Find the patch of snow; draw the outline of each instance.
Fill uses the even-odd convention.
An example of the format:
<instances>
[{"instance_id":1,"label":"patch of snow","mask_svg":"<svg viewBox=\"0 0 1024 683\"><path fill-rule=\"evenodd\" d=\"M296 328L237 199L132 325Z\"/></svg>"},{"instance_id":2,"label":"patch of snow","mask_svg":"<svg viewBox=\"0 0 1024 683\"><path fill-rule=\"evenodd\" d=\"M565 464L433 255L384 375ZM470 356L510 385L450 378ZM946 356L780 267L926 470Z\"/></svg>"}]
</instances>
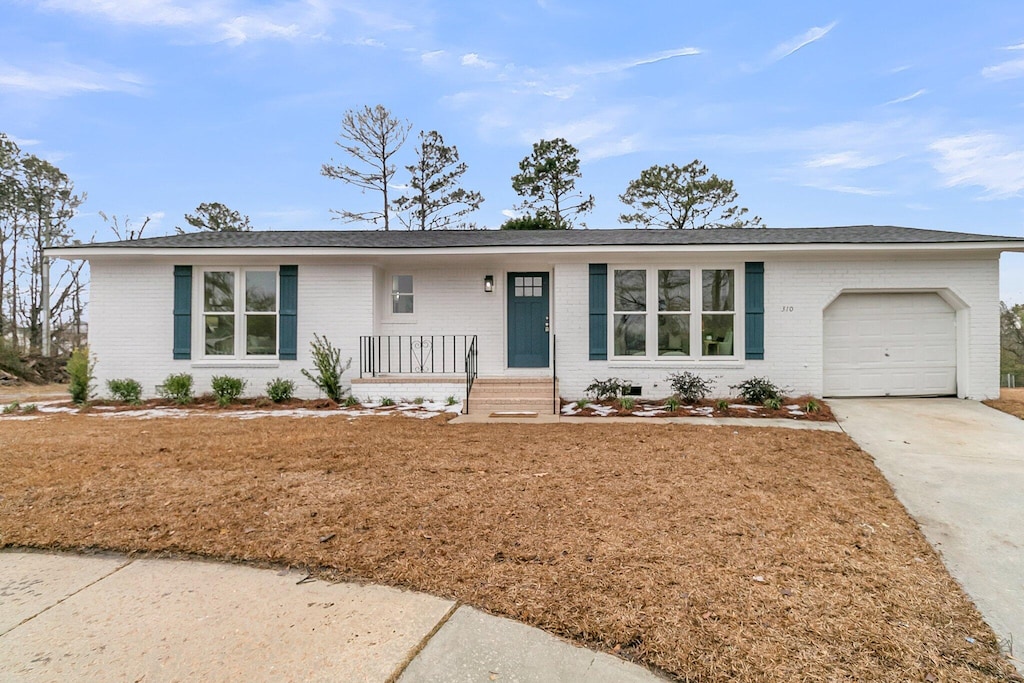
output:
<instances>
[{"instance_id":1,"label":"patch of snow","mask_svg":"<svg viewBox=\"0 0 1024 683\"><path fill-rule=\"evenodd\" d=\"M5 421L7 420L16 421L23 421L39 419L45 416L37 414L20 415L16 415L8 414L1 419Z\"/></svg>"},{"instance_id":2,"label":"patch of snow","mask_svg":"<svg viewBox=\"0 0 1024 683\"><path fill-rule=\"evenodd\" d=\"M611 406L591 405L590 408L596 413L600 416L605 417L617 412L615 408Z\"/></svg>"},{"instance_id":3,"label":"patch of snow","mask_svg":"<svg viewBox=\"0 0 1024 683\"><path fill-rule=\"evenodd\" d=\"M666 411L662 409L654 408L650 408L644 410L632 412L632 415L640 417L652 417L664 414Z\"/></svg>"}]
</instances>

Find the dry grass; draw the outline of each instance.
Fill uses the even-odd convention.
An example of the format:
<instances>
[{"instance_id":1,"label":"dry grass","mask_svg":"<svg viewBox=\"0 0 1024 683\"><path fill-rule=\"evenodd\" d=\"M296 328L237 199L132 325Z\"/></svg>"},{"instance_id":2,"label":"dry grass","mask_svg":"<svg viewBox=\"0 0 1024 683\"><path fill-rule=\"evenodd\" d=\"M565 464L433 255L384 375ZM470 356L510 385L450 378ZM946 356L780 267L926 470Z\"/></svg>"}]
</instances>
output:
<instances>
[{"instance_id":1,"label":"dry grass","mask_svg":"<svg viewBox=\"0 0 1024 683\"><path fill-rule=\"evenodd\" d=\"M336 578L364 579L452 597L696 681L871 680L1020 681L998 651L995 637L941 564L867 455L842 434L785 430L634 424L554 425L456 425L391 418L239 421L209 418L139 422L68 415L31 422L0 421L0 545L192 553L227 559L309 566Z\"/></svg>"},{"instance_id":2,"label":"dry grass","mask_svg":"<svg viewBox=\"0 0 1024 683\"><path fill-rule=\"evenodd\" d=\"M1020 388L1003 388L1000 392L1000 398L995 400L988 400L983 402L987 405L1022 419L1024 419L1024 387Z\"/></svg>"}]
</instances>

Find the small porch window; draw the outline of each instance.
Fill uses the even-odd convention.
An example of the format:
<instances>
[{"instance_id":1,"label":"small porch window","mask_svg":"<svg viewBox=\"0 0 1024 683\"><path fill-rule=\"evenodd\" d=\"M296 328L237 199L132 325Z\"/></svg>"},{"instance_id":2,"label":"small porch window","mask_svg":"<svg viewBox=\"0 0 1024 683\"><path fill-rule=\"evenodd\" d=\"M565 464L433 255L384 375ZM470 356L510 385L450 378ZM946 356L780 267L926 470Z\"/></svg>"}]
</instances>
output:
<instances>
[{"instance_id":1,"label":"small porch window","mask_svg":"<svg viewBox=\"0 0 1024 683\"><path fill-rule=\"evenodd\" d=\"M409 314L414 313L413 276L409 275L394 275L392 278L392 314Z\"/></svg>"}]
</instances>

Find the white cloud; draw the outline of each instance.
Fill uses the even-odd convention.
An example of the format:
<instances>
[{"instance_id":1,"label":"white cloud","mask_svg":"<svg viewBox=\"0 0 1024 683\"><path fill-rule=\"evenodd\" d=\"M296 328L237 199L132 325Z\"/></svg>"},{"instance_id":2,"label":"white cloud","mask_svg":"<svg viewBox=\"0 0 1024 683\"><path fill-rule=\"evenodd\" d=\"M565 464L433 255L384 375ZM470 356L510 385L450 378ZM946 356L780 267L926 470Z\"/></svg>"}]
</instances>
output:
<instances>
[{"instance_id":1,"label":"white cloud","mask_svg":"<svg viewBox=\"0 0 1024 683\"><path fill-rule=\"evenodd\" d=\"M884 106L899 104L913 100L927 93L927 89L920 89L911 94L890 100L884 103Z\"/></svg>"},{"instance_id":2,"label":"white cloud","mask_svg":"<svg viewBox=\"0 0 1024 683\"><path fill-rule=\"evenodd\" d=\"M983 198L996 199L1015 197L1024 193L1024 153L1017 144L1004 136L987 132L977 132L964 135L940 138L930 145L930 149L940 156L934 163L936 170L945 177L944 183L947 187L966 186L976 186L984 189Z\"/></svg>"},{"instance_id":3,"label":"white cloud","mask_svg":"<svg viewBox=\"0 0 1024 683\"><path fill-rule=\"evenodd\" d=\"M31 70L0 62L0 91L18 91L34 93L54 97L68 96L80 93L95 92L123 92L136 94L141 91L142 79L136 75L129 72L113 70L100 71L83 66L65 62L36 66Z\"/></svg>"},{"instance_id":4,"label":"white cloud","mask_svg":"<svg viewBox=\"0 0 1024 683\"><path fill-rule=\"evenodd\" d=\"M860 152L854 151L845 151L836 153L820 155L813 158L804 163L807 168L828 168L851 169L862 169L877 166L884 162L880 159L863 156Z\"/></svg>"},{"instance_id":5,"label":"white cloud","mask_svg":"<svg viewBox=\"0 0 1024 683\"><path fill-rule=\"evenodd\" d=\"M520 213L510 209L502 209L501 214L507 218L517 218L521 215Z\"/></svg>"},{"instance_id":6,"label":"white cloud","mask_svg":"<svg viewBox=\"0 0 1024 683\"><path fill-rule=\"evenodd\" d=\"M385 48L386 44L382 41L368 37L364 37L351 41L347 41L347 44L364 47Z\"/></svg>"},{"instance_id":7,"label":"white cloud","mask_svg":"<svg viewBox=\"0 0 1024 683\"><path fill-rule=\"evenodd\" d=\"M799 50L823 38L836 26L838 22L834 21L823 27L813 27L804 33L780 44L773 49L768 59L773 62L778 61L793 54Z\"/></svg>"},{"instance_id":8,"label":"white cloud","mask_svg":"<svg viewBox=\"0 0 1024 683\"><path fill-rule=\"evenodd\" d=\"M864 196L884 196L892 193L885 190L848 185L821 183L807 183L803 186L816 189Z\"/></svg>"},{"instance_id":9,"label":"white cloud","mask_svg":"<svg viewBox=\"0 0 1024 683\"><path fill-rule=\"evenodd\" d=\"M11 135L7 135L8 139L12 142L16 144L20 148L21 148L39 145L42 141L35 139L31 139L21 138Z\"/></svg>"},{"instance_id":10,"label":"white cloud","mask_svg":"<svg viewBox=\"0 0 1024 683\"><path fill-rule=\"evenodd\" d=\"M321 37L326 26L333 22L333 11L325 0L297 0L262 3L258 11L249 11L236 0L130 0L44 0L40 5L45 9L95 17L118 24L184 29L200 40L238 45L257 40L295 40ZM346 6L346 10L370 22L380 23L378 15L352 6Z\"/></svg>"},{"instance_id":11,"label":"white cloud","mask_svg":"<svg viewBox=\"0 0 1024 683\"><path fill-rule=\"evenodd\" d=\"M462 66L481 68L488 69L492 69L496 67L495 63L481 58L477 53L469 53L462 55L460 62Z\"/></svg>"},{"instance_id":12,"label":"white cloud","mask_svg":"<svg viewBox=\"0 0 1024 683\"><path fill-rule=\"evenodd\" d=\"M685 47L666 50L648 55L634 58L572 66L568 67L567 71L573 74L591 76L607 74L620 72L637 67L686 56L693 56L701 54L701 50L693 47Z\"/></svg>"},{"instance_id":13,"label":"white cloud","mask_svg":"<svg viewBox=\"0 0 1024 683\"><path fill-rule=\"evenodd\" d=\"M997 81L1008 80L1024 77L1024 58L1020 58L1008 61L983 68L981 73L984 78Z\"/></svg>"},{"instance_id":14,"label":"white cloud","mask_svg":"<svg viewBox=\"0 0 1024 683\"><path fill-rule=\"evenodd\" d=\"M434 50L421 53L420 56L420 61L427 66L435 66L441 63L441 61L445 58L447 54L445 50Z\"/></svg>"},{"instance_id":15,"label":"white cloud","mask_svg":"<svg viewBox=\"0 0 1024 683\"><path fill-rule=\"evenodd\" d=\"M1004 47L1003 49L1008 50L1024 50L1024 43L1020 43L1018 44L1012 45Z\"/></svg>"}]
</instances>

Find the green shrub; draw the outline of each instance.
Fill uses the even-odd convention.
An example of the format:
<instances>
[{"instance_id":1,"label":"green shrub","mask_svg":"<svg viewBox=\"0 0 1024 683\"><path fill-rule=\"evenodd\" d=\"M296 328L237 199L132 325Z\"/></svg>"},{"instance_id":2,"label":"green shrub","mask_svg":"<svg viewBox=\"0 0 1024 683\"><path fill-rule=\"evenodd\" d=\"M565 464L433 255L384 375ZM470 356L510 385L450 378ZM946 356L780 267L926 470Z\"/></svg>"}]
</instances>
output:
<instances>
[{"instance_id":1,"label":"green shrub","mask_svg":"<svg viewBox=\"0 0 1024 683\"><path fill-rule=\"evenodd\" d=\"M820 406L817 401L811 399L807 401L805 408L805 412L810 413L815 413L820 412Z\"/></svg>"},{"instance_id":2,"label":"green shrub","mask_svg":"<svg viewBox=\"0 0 1024 683\"><path fill-rule=\"evenodd\" d=\"M342 366L340 349L335 348L326 338L314 333L314 340L310 343L316 375L305 369L302 370L303 375L314 383L329 398L337 403L341 402L346 392L341 385L342 374L351 367L351 358Z\"/></svg>"},{"instance_id":3,"label":"green shrub","mask_svg":"<svg viewBox=\"0 0 1024 683\"><path fill-rule=\"evenodd\" d=\"M3 407L3 414L11 414L19 411L21 407L19 402L15 401Z\"/></svg>"},{"instance_id":4,"label":"green shrub","mask_svg":"<svg viewBox=\"0 0 1024 683\"><path fill-rule=\"evenodd\" d=\"M674 392L683 401L690 404L699 402L709 395L714 384L713 380L703 378L688 371L677 373L672 373L667 378Z\"/></svg>"},{"instance_id":5,"label":"green shrub","mask_svg":"<svg viewBox=\"0 0 1024 683\"><path fill-rule=\"evenodd\" d=\"M22 413L35 413L37 410L37 406L34 404L27 404L21 407Z\"/></svg>"},{"instance_id":6,"label":"green shrub","mask_svg":"<svg viewBox=\"0 0 1024 683\"><path fill-rule=\"evenodd\" d=\"M115 400L132 405L141 405L141 400L142 388L139 382L131 378L113 379L107 381L107 389Z\"/></svg>"},{"instance_id":7,"label":"green shrub","mask_svg":"<svg viewBox=\"0 0 1024 683\"><path fill-rule=\"evenodd\" d=\"M421 405L424 403L425 399L422 397L417 397L413 399L413 404L416 405Z\"/></svg>"},{"instance_id":8,"label":"green shrub","mask_svg":"<svg viewBox=\"0 0 1024 683\"><path fill-rule=\"evenodd\" d=\"M343 405L347 407L352 407L360 405L360 401L354 396L350 394L344 399Z\"/></svg>"},{"instance_id":9,"label":"green shrub","mask_svg":"<svg viewBox=\"0 0 1024 683\"><path fill-rule=\"evenodd\" d=\"M610 378L603 380L596 379L585 389L585 393L591 396L596 400L615 399L627 393L632 387L631 383L615 378Z\"/></svg>"},{"instance_id":10,"label":"green shrub","mask_svg":"<svg viewBox=\"0 0 1024 683\"><path fill-rule=\"evenodd\" d=\"M765 408L772 410L778 410L782 407L782 403L781 398L777 397L771 397L764 400L763 404Z\"/></svg>"},{"instance_id":11,"label":"green shrub","mask_svg":"<svg viewBox=\"0 0 1024 683\"><path fill-rule=\"evenodd\" d=\"M387 406L395 406L395 401L391 398L385 397L380 400L380 406L384 407Z\"/></svg>"},{"instance_id":12,"label":"green shrub","mask_svg":"<svg viewBox=\"0 0 1024 683\"><path fill-rule=\"evenodd\" d=\"M160 397L170 400L177 404L182 405L189 404L194 400L193 387L193 378L191 374L185 373L169 374L165 379L162 385L158 387L157 392Z\"/></svg>"},{"instance_id":13,"label":"green shrub","mask_svg":"<svg viewBox=\"0 0 1024 683\"><path fill-rule=\"evenodd\" d=\"M211 385L218 404L221 408L227 406L239 398L244 390L247 382L240 378L223 375L221 376L214 376L211 381Z\"/></svg>"},{"instance_id":14,"label":"green shrub","mask_svg":"<svg viewBox=\"0 0 1024 683\"><path fill-rule=\"evenodd\" d=\"M73 350L66 367L69 377L69 392L74 403L83 404L89 400L93 392L93 376L94 362L90 359L87 347Z\"/></svg>"},{"instance_id":15,"label":"green shrub","mask_svg":"<svg viewBox=\"0 0 1024 683\"><path fill-rule=\"evenodd\" d=\"M723 410L723 411L728 409L730 405L728 401L724 399L718 399L715 404L715 408L719 410Z\"/></svg>"},{"instance_id":16,"label":"green shrub","mask_svg":"<svg viewBox=\"0 0 1024 683\"><path fill-rule=\"evenodd\" d=\"M674 412L678 410L681 404L680 400L675 396L670 396L666 401L666 406L670 412Z\"/></svg>"},{"instance_id":17,"label":"green shrub","mask_svg":"<svg viewBox=\"0 0 1024 683\"><path fill-rule=\"evenodd\" d=\"M269 381L266 386L267 397L272 401L276 403L281 403L289 400L293 397L296 385L293 380L278 377Z\"/></svg>"},{"instance_id":18,"label":"green shrub","mask_svg":"<svg viewBox=\"0 0 1024 683\"><path fill-rule=\"evenodd\" d=\"M622 396L619 400L620 405L622 409L628 410L632 410L635 406L635 399L627 396Z\"/></svg>"},{"instance_id":19,"label":"green shrub","mask_svg":"<svg viewBox=\"0 0 1024 683\"><path fill-rule=\"evenodd\" d=\"M449 395L445 400L445 405L448 406L452 406L459 402L458 401L455 397L454 395Z\"/></svg>"},{"instance_id":20,"label":"green shrub","mask_svg":"<svg viewBox=\"0 0 1024 683\"><path fill-rule=\"evenodd\" d=\"M500 226L500 230L550 230L561 229L565 227L558 224L550 217L543 214L537 215L528 215L510 218Z\"/></svg>"},{"instance_id":21,"label":"green shrub","mask_svg":"<svg viewBox=\"0 0 1024 683\"><path fill-rule=\"evenodd\" d=\"M575 407L581 410L585 408L589 405L589 400L585 399L580 399L575 402Z\"/></svg>"},{"instance_id":22,"label":"green shrub","mask_svg":"<svg viewBox=\"0 0 1024 683\"><path fill-rule=\"evenodd\" d=\"M769 398L781 399L782 391L778 386L765 377L754 377L738 384L729 387L738 390L740 397L746 402L752 404L763 404Z\"/></svg>"}]
</instances>

